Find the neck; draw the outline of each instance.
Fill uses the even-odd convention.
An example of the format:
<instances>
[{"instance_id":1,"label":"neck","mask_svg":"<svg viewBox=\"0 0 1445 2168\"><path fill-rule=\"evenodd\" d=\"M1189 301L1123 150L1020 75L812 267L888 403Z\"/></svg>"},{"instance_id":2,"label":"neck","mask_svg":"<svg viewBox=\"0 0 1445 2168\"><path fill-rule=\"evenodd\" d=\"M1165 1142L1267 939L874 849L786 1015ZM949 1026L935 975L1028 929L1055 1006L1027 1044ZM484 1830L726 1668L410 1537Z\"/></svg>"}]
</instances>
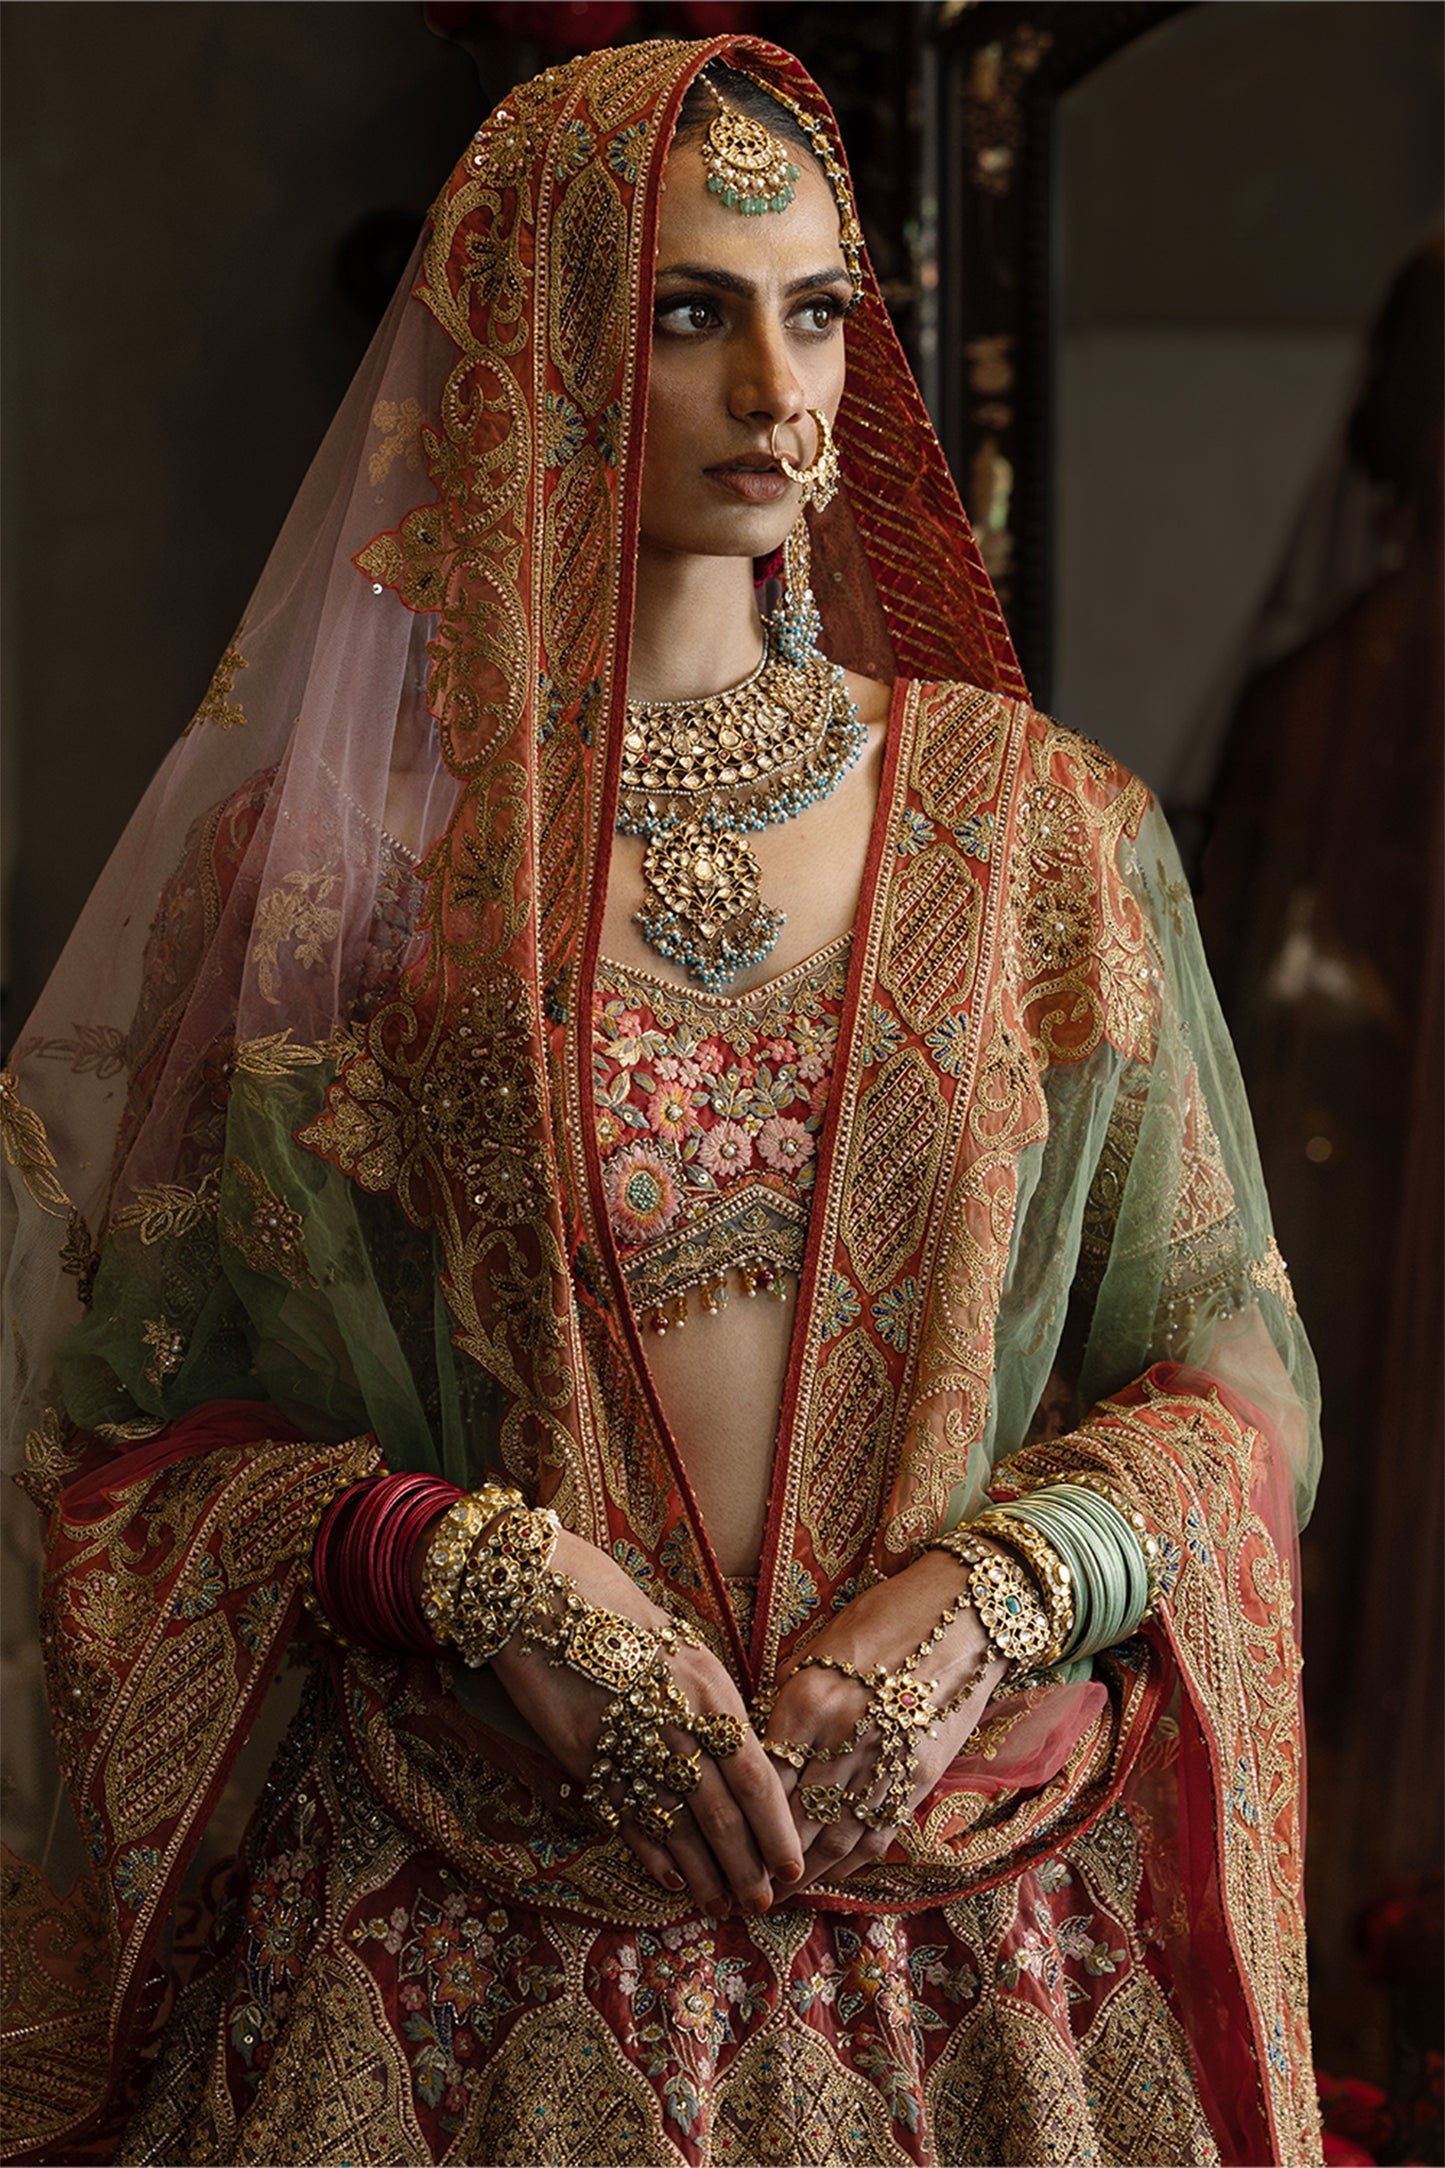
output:
<instances>
[{"instance_id":1,"label":"neck","mask_svg":"<svg viewBox=\"0 0 1445 2168\"><path fill-rule=\"evenodd\" d=\"M640 546L628 681L628 697L639 702L699 699L743 680L758 666L762 643L749 559L684 556L656 550L644 543Z\"/></svg>"}]
</instances>

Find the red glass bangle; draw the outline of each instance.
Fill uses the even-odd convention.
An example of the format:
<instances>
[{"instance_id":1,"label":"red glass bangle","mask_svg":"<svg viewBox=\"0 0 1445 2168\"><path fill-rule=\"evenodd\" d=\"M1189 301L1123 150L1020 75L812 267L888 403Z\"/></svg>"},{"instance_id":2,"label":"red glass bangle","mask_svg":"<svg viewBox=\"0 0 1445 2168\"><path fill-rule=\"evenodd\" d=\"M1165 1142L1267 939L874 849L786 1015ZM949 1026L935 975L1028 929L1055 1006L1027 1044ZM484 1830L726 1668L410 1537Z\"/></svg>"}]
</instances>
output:
<instances>
[{"instance_id":1,"label":"red glass bangle","mask_svg":"<svg viewBox=\"0 0 1445 2168\"><path fill-rule=\"evenodd\" d=\"M427 1475L399 1474L374 1478L346 1489L321 1518L313 1550L312 1577L316 1600L325 1618L343 1638L377 1649L407 1648L431 1654L436 1645L420 1613L413 1586L412 1559L416 1544L426 1527L463 1494L457 1486Z\"/></svg>"}]
</instances>

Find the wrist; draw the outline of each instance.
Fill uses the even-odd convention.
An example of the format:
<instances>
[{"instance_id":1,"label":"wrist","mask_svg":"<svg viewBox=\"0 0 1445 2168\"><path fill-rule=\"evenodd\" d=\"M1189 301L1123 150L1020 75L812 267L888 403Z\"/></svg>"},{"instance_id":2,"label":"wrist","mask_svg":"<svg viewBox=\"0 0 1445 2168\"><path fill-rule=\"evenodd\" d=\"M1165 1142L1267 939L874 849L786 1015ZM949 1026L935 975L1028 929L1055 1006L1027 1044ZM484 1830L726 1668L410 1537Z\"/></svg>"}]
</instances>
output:
<instances>
[{"instance_id":1,"label":"wrist","mask_svg":"<svg viewBox=\"0 0 1445 2168\"><path fill-rule=\"evenodd\" d=\"M947 1554L961 1565L973 1615L977 1619L990 1657L1003 1660L1003 1677L1014 1677L1058 1663L1073 1624L1073 1601L1069 1573L1043 1541L1030 1534L1026 1549L1007 1540L1010 1531L991 1527L987 1515L976 1524L962 1526L931 1538L930 1552Z\"/></svg>"},{"instance_id":2,"label":"wrist","mask_svg":"<svg viewBox=\"0 0 1445 2168\"><path fill-rule=\"evenodd\" d=\"M938 1685L940 1704L948 1702L969 1676L980 1676L985 1693L991 1691L1009 1668L1006 1658L989 1655L988 1634L973 1602L964 1605L946 1630L927 1669ZM967 1592L970 1569L950 1550L926 1549L906 1571L916 1579L921 1594L925 1589L941 1611Z\"/></svg>"}]
</instances>

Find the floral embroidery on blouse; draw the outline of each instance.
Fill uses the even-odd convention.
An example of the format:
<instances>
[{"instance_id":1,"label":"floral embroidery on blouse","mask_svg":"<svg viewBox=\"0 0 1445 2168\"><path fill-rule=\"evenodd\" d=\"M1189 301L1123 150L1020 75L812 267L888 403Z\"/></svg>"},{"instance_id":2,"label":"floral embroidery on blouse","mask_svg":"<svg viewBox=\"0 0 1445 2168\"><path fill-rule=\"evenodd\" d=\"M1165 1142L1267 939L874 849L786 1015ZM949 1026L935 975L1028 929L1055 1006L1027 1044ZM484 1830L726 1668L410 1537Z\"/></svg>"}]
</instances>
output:
<instances>
[{"instance_id":1,"label":"floral embroidery on blouse","mask_svg":"<svg viewBox=\"0 0 1445 2168\"><path fill-rule=\"evenodd\" d=\"M816 1162L836 1048L852 937L847 935L787 973L741 995L708 994L599 958L593 1021L595 1114L607 1208L633 1305L655 1332L684 1320L693 1290L712 1315L728 1301L732 1276L746 1293L787 1294L787 1278L801 1272Z\"/></svg>"}]
</instances>

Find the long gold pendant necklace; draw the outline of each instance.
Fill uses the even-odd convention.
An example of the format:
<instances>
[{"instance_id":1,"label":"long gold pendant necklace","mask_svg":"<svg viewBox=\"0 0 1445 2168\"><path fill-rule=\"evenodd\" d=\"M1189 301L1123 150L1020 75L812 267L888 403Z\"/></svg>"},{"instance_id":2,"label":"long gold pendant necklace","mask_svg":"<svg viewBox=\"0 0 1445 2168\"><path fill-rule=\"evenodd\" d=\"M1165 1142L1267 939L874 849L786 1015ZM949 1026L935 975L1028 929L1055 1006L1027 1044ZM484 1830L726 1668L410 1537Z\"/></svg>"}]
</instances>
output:
<instances>
[{"instance_id":1,"label":"long gold pendant necklace","mask_svg":"<svg viewBox=\"0 0 1445 2168\"><path fill-rule=\"evenodd\" d=\"M829 794L860 755L866 736L841 668L828 662L816 646L821 623L808 585L806 528L800 519L786 547L787 606L764 624L765 652L758 670L741 684L695 701L628 703L617 825L619 832L645 838L643 907L633 921L654 952L684 966L695 982L713 993L771 954L786 917L762 901L758 863L744 836L793 817Z\"/></svg>"}]
</instances>

